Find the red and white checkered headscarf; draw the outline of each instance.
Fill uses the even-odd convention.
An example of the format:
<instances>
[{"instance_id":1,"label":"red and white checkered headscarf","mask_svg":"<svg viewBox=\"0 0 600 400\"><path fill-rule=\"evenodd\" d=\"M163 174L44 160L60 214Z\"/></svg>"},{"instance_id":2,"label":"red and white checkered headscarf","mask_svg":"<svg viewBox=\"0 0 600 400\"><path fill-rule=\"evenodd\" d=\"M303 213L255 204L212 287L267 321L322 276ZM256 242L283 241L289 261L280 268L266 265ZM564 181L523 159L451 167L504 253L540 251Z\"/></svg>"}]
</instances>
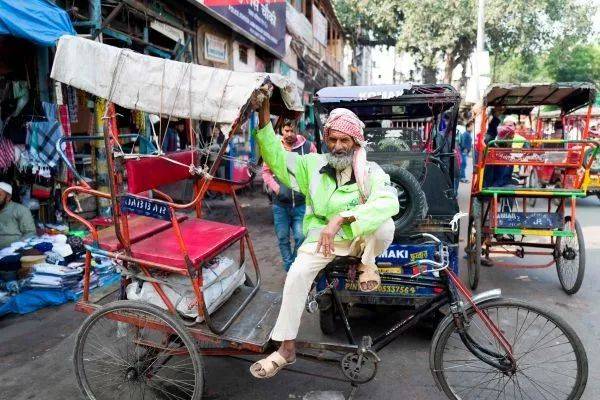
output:
<instances>
[{"instance_id":1,"label":"red and white checkered headscarf","mask_svg":"<svg viewBox=\"0 0 600 400\"><path fill-rule=\"evenodd\" d=\"M363 122L350 110L345 108L337 108L332 110L327 119L324 126L324 137L326 141L329 134L330 130L335 130L352 137L359 146L354 152L353 159L353 169L355 177L361 196L361 202L365 202L367 196L365 183L367 179L366 174L366 151L365 149L366 143L363 130L365 126Z\"/></svg>"}]
</instances>

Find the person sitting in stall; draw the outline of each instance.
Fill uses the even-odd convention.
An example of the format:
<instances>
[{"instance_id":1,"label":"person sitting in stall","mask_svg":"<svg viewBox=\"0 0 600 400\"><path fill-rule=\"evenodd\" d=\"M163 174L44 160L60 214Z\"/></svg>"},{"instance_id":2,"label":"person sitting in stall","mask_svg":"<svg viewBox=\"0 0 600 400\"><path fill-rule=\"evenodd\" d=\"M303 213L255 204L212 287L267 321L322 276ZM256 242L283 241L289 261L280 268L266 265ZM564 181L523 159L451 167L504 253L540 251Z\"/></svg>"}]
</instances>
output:
<instances>
[{"instance_id":1,"label":"person sitting in stall","mask_svg":"<svg viewBox=\"0 0 600 400\"><path fill-rule=\"evenodd\" d=\"M251 374L258 379L270 378L279 372L282 368L295 362L295 342L307 296L318 273L337 256L356 256L361 258L361 263L357 266L359 289L368 292L378 289L381 281L374 259L393 242L395 226L391 217L399 212L399 204L396 189L391 185L389 176L375 163L366 160L364 124L352 111L342 108L332 110L324 126L324 139L329 152L325 154L312 153L305 155L285 151L270 122L269 100L265 95L259 107L259 127L255 135L262 157L273 173L283 184L302 193L306 200L306 212L303 223L303 230L306 237L287 275L279 315L271 336L272 340L282 342L278 350L250 367Z\"/></svg>"},{"instance_id":2,"label":"person sitting in stall","mask_svg":"<svg viewBox=\"0 0 600 400\"><path fill-rule=\"evenodd\" d=\"M27 238L36 234L36 230L32 214L28 208L18 203L11 201L13 190L12 186L8 183L4 182L0 182L0 248L8 247L13 243Z\"/></svg>"}]
</instances>

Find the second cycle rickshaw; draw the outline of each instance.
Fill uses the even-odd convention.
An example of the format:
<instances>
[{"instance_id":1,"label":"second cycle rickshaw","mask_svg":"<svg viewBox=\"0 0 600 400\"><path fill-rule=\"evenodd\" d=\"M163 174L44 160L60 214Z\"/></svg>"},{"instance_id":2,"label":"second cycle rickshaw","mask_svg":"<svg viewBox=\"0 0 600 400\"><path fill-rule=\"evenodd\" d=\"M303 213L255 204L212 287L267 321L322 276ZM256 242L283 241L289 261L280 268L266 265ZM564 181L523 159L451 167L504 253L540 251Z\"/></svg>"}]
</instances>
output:
<instances>
[{"instance_id":1,"label":"second cycle rickshaw","mask_svg":"<svg viewBox=\"0 0 600 400\"><path fill-rule=\"evenodd\" d=\"M585 271L585 246L583 234L576 212L577 199L587 197L587 189L590 182L590 172L598 151L598 141L586 139L590 121L589 116L585 121L583 139L566 140L561 132L554 132L561 136L526 140L516 147L514 139L500 140L493 138L486 143L485 139L488 126L488 108L497 108L505 114L529 112L535 107L550 105L560 108L561 115L565 116L582 107L592 107L596 91L593 84L579 83L557 83L555 84L501 85L491 86L484 95L480 130L476 140L476 161L474 166L470 200L467 249L468 257L468 280L472 289L477 288L482 264L513 268L544 268L556 265L560 283L566 294L574 294L580 289ZM525 166L531 175L537 171L537 187L529 180L525 187L509 181L499 183L498 176L511 176L514 166ZM523 263L519 260L530 256L545 256L551 258L543 263ZM492 258L493 254L512 257L510 261ZM532 199L538 199L537 206L533 207Z\"/></svg>"}]
</instances>

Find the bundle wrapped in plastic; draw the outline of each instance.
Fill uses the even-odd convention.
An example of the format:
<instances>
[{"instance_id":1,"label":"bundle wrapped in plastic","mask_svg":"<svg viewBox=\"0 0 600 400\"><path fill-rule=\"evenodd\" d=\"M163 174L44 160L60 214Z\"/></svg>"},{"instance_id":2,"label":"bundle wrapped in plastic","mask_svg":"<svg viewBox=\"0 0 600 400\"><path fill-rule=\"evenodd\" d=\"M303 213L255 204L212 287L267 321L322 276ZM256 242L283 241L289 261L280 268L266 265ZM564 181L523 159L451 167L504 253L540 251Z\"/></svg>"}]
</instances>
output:
<instances>
[{"instance_id":1,"label":"bundle wrapped in plastic","mask_svg":"<svg viewBox=\"0 0 600 400\"><path fill-rule=\"evenodd\" d=\"M245 282L245 264L239 266L232 259L224 257L217 257L207 267L203 268L203 288L204 300L210 315L230 298L234 291ZM161 285L165 293L181 315L191 318L195 318L200 323L202 319L198 314L197 301L189 276L170 275L162 279L169 283ZM166 306L150 282L144 282L141 286L136 282L132 282L126 289L127 299L147 302L166 309Z\"/></svg>"}]
</instances>

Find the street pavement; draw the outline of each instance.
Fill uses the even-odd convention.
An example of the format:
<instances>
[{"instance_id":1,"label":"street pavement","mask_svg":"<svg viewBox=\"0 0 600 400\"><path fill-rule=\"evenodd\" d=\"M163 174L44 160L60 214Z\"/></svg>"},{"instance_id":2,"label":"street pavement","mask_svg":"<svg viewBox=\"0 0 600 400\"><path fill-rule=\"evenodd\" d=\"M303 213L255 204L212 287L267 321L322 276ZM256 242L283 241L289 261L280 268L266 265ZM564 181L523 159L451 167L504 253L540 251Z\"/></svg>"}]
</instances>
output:
<instances>
[{"instance_id":1,"label":"street pavement","mask_svg":"<svg viewBox=\"0 0 600 400\"><path fill-rule=\"evenodd\" d=\"M0 400L46 399L51 400L80 398L73 374L71 358L75 331L84 317L73 311L73 304L67 304L24 316L6 317L0 320ZM589 360L589 379L583 399L595 400L600 398L600 309L600 269L600 200L591 197L578 202L577 216L583 227L586 244L587 269L582 288L575 296L569 296L562 292L554 266L544 270L483 268L479 291L501 287L504 296L522 299L545 306L562 316L575 330L583 341ZM204 358L207 399L318 399L329 400L347 398L350 391L348 383L322 377L327 376L340 379L341 375L338 367L303 360L269 380L254 380L247 371L252 358ZM428 364L430 333L422 329L414 329L391 344L379 353L382 359L377 376L373 381L360 387L354 399L402 399L435 400L446 398L436 389ZM266 288L280 291L284 278L273 231L270 210L265 197L254 195L243 200L261 263L266 272ZM378 331L393 322L394 315L388 317L367 314L352 321L363 331ZM316 315L305 315L302 326L302 339L322 340ZM461 210L467 208L469 185L461 184L460 191ZM229 214L217 212L221 205L217 204L215 213L227 220ZM461 253L461 268L465 273L466 267Z\"/></svg>"}]
</instances>

